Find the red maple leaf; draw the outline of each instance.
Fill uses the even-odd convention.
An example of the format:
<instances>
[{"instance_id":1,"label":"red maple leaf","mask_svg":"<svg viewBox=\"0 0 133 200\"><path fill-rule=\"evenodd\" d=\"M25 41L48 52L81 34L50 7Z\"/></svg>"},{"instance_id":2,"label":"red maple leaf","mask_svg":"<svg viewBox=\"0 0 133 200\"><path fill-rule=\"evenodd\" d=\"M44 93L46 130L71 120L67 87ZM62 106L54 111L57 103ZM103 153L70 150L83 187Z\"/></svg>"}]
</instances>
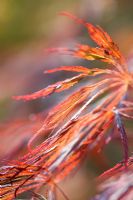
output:
<instances>
[{"instance_id":1,"label":"red maple leaf","mask_svg":"<svg viewBox=\"0 0 133 200\"><path fill-rule=\"evenodd\" d=\"M67 71L74 71L78 73L78 75L66 80L58 82L39 91L27 95L14 97L16 100L32 100L42 97L46 97L56 92L61 92L70 88L84 79L88 79L88 84L80 88L74 93L54 108L48 115L44 121L43 125L31 139L29 142L29 146L30 152L23 157L7 166L2 167L0 170L1 180L0 178L1 192L1 196L2 200L9 199L13 199L16 195L33 188L39 188L43 185L49 185L49 191L54 195L55 188L58 188L57 183L63 179L74 169L78 166L89 150L95 148L100 149L105 141L105 138L111 137L109 136L107 131L114 120L120 133L124 149L124 162L126 166L128 158L128 151L127 138L121 116L132 117L128 112L133 110L133 103L126 99L126 95L129 86L133 87L133 76L129 71L125 59L109 35L98 26L95 26L67 13L61 13L72 18L77 22L82 24L86 27L91 38L98 46L94 48L87 45L78 45L74 50L64 49L64 53L69 53L73 56L84 59L91 60L98 60L110 64L110 66L103 69L94 68L90 69L86 67L78 66L64 66L51 70L47 70L46 73L51 73L62 70ZM34 139L40 134L43 134L47 131L49 131L49 137L42 143L32 150L31 146ZM89 77L93 77L93 83L89 81Z\"/></svg>"}]
</instances>

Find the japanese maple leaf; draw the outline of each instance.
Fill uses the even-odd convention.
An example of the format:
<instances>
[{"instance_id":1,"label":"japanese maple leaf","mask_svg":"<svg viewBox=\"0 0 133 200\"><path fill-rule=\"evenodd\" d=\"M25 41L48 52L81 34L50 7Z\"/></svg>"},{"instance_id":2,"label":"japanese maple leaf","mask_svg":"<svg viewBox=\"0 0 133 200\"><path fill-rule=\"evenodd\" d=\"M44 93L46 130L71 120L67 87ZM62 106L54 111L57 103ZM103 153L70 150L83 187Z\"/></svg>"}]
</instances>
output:
<instances>
[{"instance_id":1,"label":"japanese maple leaf","mask_svg":"<svg viewBox=\"0 0 133 200\"><path fill-rule=\"evenodd\" d=\"M99 194L98 194L93 198L90 200L100 200L107 199L112 200L110 199L117 200L131 200L133 196L133 157L130 157L127 163L128 169L125 170L125 168L123 164L123 162L121 162L116 165L111 169L105 172L97 179L98 185L98 190Z\"/></svg>"},{"instance_id":2,"label":"japanese maple leaf","mask_svg":"<svg viewBox=\"0 0 133 200\"><path fill-rule=\"evenodd\" d=\"M91 38L97 45L97 47L92 47L88 45L77 45L75 49L71 50L66 48L61 50L76 57L88 60L98 60L110 64L104 69L95 68L89 69L88 67L78 66L64 66L50 70L47 70L46 73L51 73L59 71L71 71L76 72L79 74L63 81L60 81L41 90L28 95L13 97L18 100L24 100L26 101L48 96L56 92L61 92L70 88L77 84L83 80L88 78L88 84L80 88L57 106L50 112L44 121L43 125L31 139L29 142L29 146L30 152L26 155L17 161L13 162L7 166L2 167L0 172L1 176L0 182L1 188L1 196L2 200L7 199L12 199L22 192L48 184L49 188L49 200L55 199L55 188L60 189L56 184L63 179L74 169L78 166L89 150L96 148L97 150L101 149L103 144L111 137L108 130L112 125L114 123L119 130L124 148L124 161L125 167L128 159L128 151L127 138L121 116L132 118L131 112L133 109L133 103L126 99L128 88L133 86L133 75L129 72L127 64L125 59L112 39L102 28L83 21L68 13L61 13L72 18L77 22L83 24L88 31ZM46 131L49 132L49 137L42 143L33 149L32 148L32 141L41 134L45 134ZM93 78L93 83L89 81L89 77Z\"/></svg>"}]
</instances>

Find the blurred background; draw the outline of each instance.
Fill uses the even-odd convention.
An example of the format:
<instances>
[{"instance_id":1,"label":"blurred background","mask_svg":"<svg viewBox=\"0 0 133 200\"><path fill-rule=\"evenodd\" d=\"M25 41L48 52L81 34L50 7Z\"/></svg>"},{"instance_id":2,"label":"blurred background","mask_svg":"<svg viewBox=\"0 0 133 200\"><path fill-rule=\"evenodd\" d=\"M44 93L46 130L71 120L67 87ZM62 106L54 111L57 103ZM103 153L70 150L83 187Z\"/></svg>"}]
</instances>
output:
<instances>
[{"instance_id":1,"label":"blurred background","mask_svg":"<svg viewBox=\"0 0 133 200\"><path fill-rule=\"evenodd\" d=\"M102 64L96 62L96 63L85 62L81 60L77 60L68 56L53 54L47 54L45 49L53 47L73 47L75 44L80 43L86 44L91 42L86 30L80 25L76 24L66 17L58 15L62 11L66 11L71 12L79 17L96 24L98 24L106 30L113 38L117 43L121 50L129 59L129 68L133 63L132 55L133 51L133 1L129 0L46 0L4 0L0 2L0 109L1 133L4 133L5 137L1 134L2 139L0 141L5 142L5 146L1 147L1 154L6 155L8 154L7 144L13 141L20 139L20 133L24 135L26 129L25 120L33 125L36 119L36 115L42 111L44 117L49 109L65 98L67 92L62 93L49 98L28 102L17 102L11 98L14 95L20 95L29 93L35 91L55 82L63 79L69 77L72 73L56 73L52 75L44 75L43 72L46 69L56 67L63 65L69 65L82 64L86 66L98 66ZM117 141L112 141L100 155L89 155L88 158L89 158L75 177L76 178L69 178L61 185L70 198L72 200L88 199L89 197L94 191L92 182L90 183L91 179L103 171L122 159L121 144ZM5 122L23 118L25 122L19 122L23 127L23 131L22 129L18 131L19 124L11 125L15 129L5 128ZM126 125L130 138L131 127L131 123L126 121ZM33 132L41 123L41 121L36 121L37 127L33 127ZM10 132L11 132L7 142L6 134ZM15 147L15 142L11 145ZM74 191L81 191L78 193Z\"/></svg>"}]
</instances>

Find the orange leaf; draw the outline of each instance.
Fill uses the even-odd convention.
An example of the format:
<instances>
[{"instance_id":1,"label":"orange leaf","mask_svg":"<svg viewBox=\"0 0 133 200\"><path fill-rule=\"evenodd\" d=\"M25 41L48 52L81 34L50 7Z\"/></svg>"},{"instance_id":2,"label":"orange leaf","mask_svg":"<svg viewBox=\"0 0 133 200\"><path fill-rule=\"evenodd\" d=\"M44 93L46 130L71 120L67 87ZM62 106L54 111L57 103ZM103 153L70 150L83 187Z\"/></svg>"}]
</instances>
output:
<instances>
[{"instance_id":1,"label":"orange leaf","mask_svg":"<svg viewBox=\"0 0 133 200\"><path fill-rule=\"evenodd\" d=\"M89 74L91 70L85 67L81 66L62 66L60 67L48 70L45 70L44 73L51 73L59 71L69 71L78 72L86 74Z\"/></svg>"},{"instance_id":2,"label":"orange leaf","mask_svg":"<svg viewBox=\"0 0 133 200\"><path fill-rule=\"evenodd\" d=\"M20 96L14 96L13 98L17 100L24 100L28 101L29 100L33 100L38 98L45 97L52 94L52 93L56 92L60 92L64 90L68 89L73 86L86 76L85 74L81 74L81 75L76 76L72 78L64 80L65 81L61 81L49 86L48 87L34 93L28 95Z\"/></svg>"},{"instance_id":3,"label":"orange leaf","mask_svg":"<svg viewBox=\"0 0 133 200\"><path fill-rule=\"evenodd\" d=\"M61 16L62 15L66 16L72 19L78 23L83 25L88 29L89 33L90 36L93 41L102 49L109 55L111 55L116 62L117 60L117 63L115 63L116 66L119 62L120 65L123 65L124 69L127 70L127 67L125 59L119 50L118 46L114 43L112 39L101 27L92 25L91 23L88 23L83 20L78 18L70 13L66 12L61 12ZM119 67L119 70L122 71L123 71L122 67Z\"/></svg>"},{"instance_id":4,"label":"orange leaf","mask_svg":"<svg viewBox=\"0 0 133 200\"><path fill-rule=\"evenodd\" d=\"M78 45L77 49L73 51L73 55L77 57L82 58L88 60L102 60L103 62L107 62L111 64L115 64L115 62L113 58L109 53L110 52L108 52L103 49L96 47L98 48L94 48L87 45Z\"/></svg>"}]
</instances>

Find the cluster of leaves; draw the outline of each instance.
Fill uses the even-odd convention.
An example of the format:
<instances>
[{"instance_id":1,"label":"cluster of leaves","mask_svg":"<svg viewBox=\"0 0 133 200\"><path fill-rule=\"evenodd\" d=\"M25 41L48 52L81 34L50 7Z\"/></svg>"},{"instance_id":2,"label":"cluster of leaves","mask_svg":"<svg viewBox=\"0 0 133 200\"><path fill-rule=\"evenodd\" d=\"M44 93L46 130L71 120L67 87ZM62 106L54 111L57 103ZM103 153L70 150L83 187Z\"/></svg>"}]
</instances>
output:
<instances>
[{"instance_id":1,"label":"cluster of leaves","mask_svg":"<svg viewBox=\"0 0 133 200\"><path fill-rule=\"evenodd\" d=\"M132 199L133 195L133 157L128 158L127 167L126 169L123 162L117 164L116 166L102 174L98 179L99 184L98 186L99 194L96 195L92 200L110 199L117 200L128 200Z\"/></svg>"},{"instance_id":2,"label":"cluster of leaves","mask_svg":"<svg viewBox=\"0 0 133 200\"><path fill-rule=\"evenodd\" d=\"M42 97L46 97L56 92L61 92L72 87L85 79L87 80L87 84L80 88L53 109L50 112L44 121L42 126L31 138L28 143L29 152L25 155L16 161L11 161L0 168L0 178L1 200L14 199L19 194L32 189L36 192L43 186L48 186L48 200L56 199L56 189L60 190L66 199L68 199L57 184L75 169L82 161L85 157L88 151L95 148L97 151L103 147L109 141L113 134L108 131L112 125L117 127L120 133L124 149L124 168L128 169L128 151L127 138L121 116L132 118L131 112L133 109L133 103L128 100L127 97L128 88L133 86L133 75L128 71L128 67L125 59L111 38L102 28L83 21L68 13L61 13L70 17L87 28L89 34L91 38L98 46L96 47L92 47L88 45L77 45L75 49L62 49L64 52L76 57L88 60L97 60L110 64L107 68L103 69L95 68L89 68L81 66L64 66L46 71L44 73L51 73L59 71L71 71L79 73L79 74L69 79L58 82L32 94L14 97L15 99L28 101ZM44 135L47 133L48 137L40 144L34 148L32 148L33 141L38 138L39 135ZM101 195L105 196L106 190L109 195L111 190L106 189L106 185L105 188ZM41 199L42 197L33 192L33 196L37 197ZM113 186L105 183L109 188ZM99 195L96 199L103 199Z\"/></svg>"}]
</instances>

